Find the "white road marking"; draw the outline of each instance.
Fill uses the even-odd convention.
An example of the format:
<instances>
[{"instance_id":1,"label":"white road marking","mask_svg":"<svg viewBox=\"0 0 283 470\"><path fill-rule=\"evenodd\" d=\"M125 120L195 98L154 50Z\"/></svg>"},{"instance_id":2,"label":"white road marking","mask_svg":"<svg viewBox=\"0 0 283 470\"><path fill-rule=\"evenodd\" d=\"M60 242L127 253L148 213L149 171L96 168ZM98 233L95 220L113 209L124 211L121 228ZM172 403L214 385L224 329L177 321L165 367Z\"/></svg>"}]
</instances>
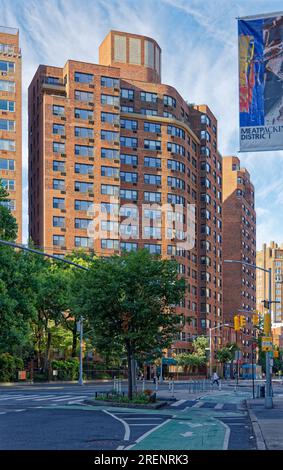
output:
<instances>
[{"instance_id":1,"label":"white road marking","mask_svg":"<svg viewBox=\"0 0 283 470\"><path fill-rule=\"evenodd\" d=\"M199 401L193 405L192 406L191 408L199 408L203 406L204 404L204 402L200 401Z\"/></svg>"},{"instance_id":2,"label":"white road marking","mask_svg":"<svg viewBox=\"0 0 283 470\"><path fill-rule=\"evenodd\" d=\"M38 395L24 396L20 397L22 398L17 398L14 400L19 401L25 401L29 399L35 399L40 397L40 395L36 394Z\"/></svg>"},{"instance_id":3,"label":"white road marking","mask_svg":"<svg viewBox=\"0 0 283 470\"><path fill-rule=\"evenodd\" d=\"M40 398L33 400L37 402L40 401L50 400L57 401L56 398L60 399L58 395L50 395L48 396L47 396L43 398ZM69 394L68 396L66 396L64 397L70 399L72 398ZM61 397L62 399L62 396Z\"/></svg>"},{"instance_id":4,"label":"white road marking","mask_svg":"<svg viewBox=\"0 0 283 470\"><path fill-rule=\"evenodd\" d=\"M145 417L138 418L132 417L128 417L130 418L126 418L124 419L131 420L159 420L163 419L159 417L154 417L150 418L149 416L149 418Z\"/></svg>"},{"instance_id":5,"label":"white road marking","mask_svg":"<svg viewBox=\"0 0 283 470\"><path fill-rule=\"evenodd\" d=\"M6 414L6 412L0 412L1 415Z\"/></svg>"},{"instance_id":6,"label":"white road marking","mask_svg":"<svg viewBox=\"0 0 283 470\"><path fill-rule=\"evenodd\" d=\"M180 435L184 437L191 437L193 434L193 432L187 431L189 432L184 432L186 433L180 434Z\"/></svg>"},{"instance_id":7,"label":"white road marking","mask_svg":"<svg viewBox=\"0 0 283 470\"><path fill-rule=\"evenodd\" d=\"M129 425L131 426L156 426L156 423L133 423L131 424Z\"/></svg>"},{"instance_id":8,"label":"white road marking","mask_svg":"<svg viewBox=\"0 0 283 470\"><path fill-rule=\"evenodd\" d=\"M139 443L140 442L144 439L149 435L166 424L171 421L171 418L170 418L165 421L147 432L138 438L135 442L135 443L125 448L125 450L128 450L135 446L135 444Z\"/></svg>"},{"instance_id":9,"label":"white road marking","mask_svg":"<svg viewBox=\"0 0 283 470\"><path fill-rule=\"evenodd\" d=\"M128 423L122 419L113 414L106 410L101 410L105 413L109 415L113 418L119 421L124 425L125 429L124 441L129 441L130 435L130 428Z\"/></svg>"},{"instance_id":10,"label":"white road marking","mask_svg":"<svg viewBox=\"0 0 283 470\"><path fill-rule=\"evenodd\" d=\"M181 399L177 401L170 405L172 407L177 407L182 404L186 402L188 400L184 399Z\"/></svg>"},{"instance_id":11,"label":"white road marking","mask_svg":"<svg viewBox=\"0 0 283 470\"><path fill-rule=\"evenodd\" d=\"M69 400L73 397L69 395L67 396L65 396L58 398L55 397L53 400L55 402L59 402Z\"/></svg>"},{"instance_id":12,"label":"white road marking","mask_svg":"<svg viewBox=\"0 0 283 470\"><path fill-rule=\"evenodd\" d=\"M215 407L213 408L216 409L223 409L224 405L224 403L217 403Z\"/></svg>"},{"instance_id":13,"label":"white road marking","mask_svg":"<svg viewBox=\"0 0 283 470\"><path fill-rule=\"evenodd\" d=\"M216 418L213 418L217 421L223 426L224 426L225 430L225 434L223 442L223 446L222 448L223 450L227 450L228 449L230 434L231 430L230 430L229 426L220 420Z\"/></svg>"},{"instance_id":14,"label":"white road marking","mask_svg":"<svg viewBox=\"0 0 283 470\"><path fill-rule=\"evenodd\" d=\"M26 410L24 409L19 409L15 410L12 411L16 412L21 412Z\"/></svg>"}]
</instances>

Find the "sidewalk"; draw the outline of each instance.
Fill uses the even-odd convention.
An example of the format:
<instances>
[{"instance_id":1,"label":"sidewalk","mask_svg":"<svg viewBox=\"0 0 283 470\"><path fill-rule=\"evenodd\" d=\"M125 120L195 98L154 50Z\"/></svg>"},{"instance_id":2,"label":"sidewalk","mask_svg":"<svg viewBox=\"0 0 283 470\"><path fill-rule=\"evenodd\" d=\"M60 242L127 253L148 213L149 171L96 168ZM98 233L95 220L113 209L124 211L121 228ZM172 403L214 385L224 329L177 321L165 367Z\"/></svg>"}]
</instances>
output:
<instances>
[{"instance_id":1,"label":"sidewalk","mask_svg":"<svg viewBox=\"0 0 283 470\"><path fill-rule=\"evenodd\" d=\"M262 398L251 400L247 400L247 408L252 424L257 443L257 448L260 450L283 450L283 397L275 397L273 399L274 409L266 409L264 406L264 399Z\"/></svg>"}]
</instances>

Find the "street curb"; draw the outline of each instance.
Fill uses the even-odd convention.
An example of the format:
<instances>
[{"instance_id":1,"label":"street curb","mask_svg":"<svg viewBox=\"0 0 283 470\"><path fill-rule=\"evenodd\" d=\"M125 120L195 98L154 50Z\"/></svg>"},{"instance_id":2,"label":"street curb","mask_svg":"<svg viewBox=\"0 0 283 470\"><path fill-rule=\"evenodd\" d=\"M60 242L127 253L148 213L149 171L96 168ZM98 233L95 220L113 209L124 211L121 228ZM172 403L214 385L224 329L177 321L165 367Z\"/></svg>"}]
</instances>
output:
<instances>
[{"instance_id":1,"label":"street curb","mask_svg":"<svg viewBox=\"0 0 283 470\"><path fill-rule=\"evenodd\" d=\"M264 439L258 420L256 416L250 407L248 400L246 400L246 404L247 410L250 420L252 424L254 435L255 433L257 449L260 450L267 450L267 448Z\"/></svg>"},{"instance_id":2,"label":"street curb","mask_svg":"<svg viewBox=\"0 0 283 470\"><path fill-rule=\"evenodd\" d=\"M158 409L167 405L167 402L165 401L161 403L152 404L148 405L137 404L125 403L113 402L109 401L95 400L88 399L83 401L84 404L95 406L101 406L116 407L125 408L146 409L150 409L148 410L154 409Z\"/></svg>"}]
</instances>

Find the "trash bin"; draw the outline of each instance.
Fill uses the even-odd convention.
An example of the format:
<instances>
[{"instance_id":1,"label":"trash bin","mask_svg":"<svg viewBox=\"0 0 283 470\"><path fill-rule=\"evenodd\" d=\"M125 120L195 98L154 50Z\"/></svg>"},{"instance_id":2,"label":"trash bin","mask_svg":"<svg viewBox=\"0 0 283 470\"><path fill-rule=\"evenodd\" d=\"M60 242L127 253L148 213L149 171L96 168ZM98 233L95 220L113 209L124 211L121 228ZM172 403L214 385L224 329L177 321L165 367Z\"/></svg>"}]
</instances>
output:
<instances>
[{"instance_id":1,"label":"trash bin","mask_svg":"<svg viewBox=\"0 0 283 470\"><path fill-rule=\"evenodd\" d=\"M265 386L263 385L261 386L260 387L260 397L263 398L265 397Z\"/></svg>"}]
</instances>

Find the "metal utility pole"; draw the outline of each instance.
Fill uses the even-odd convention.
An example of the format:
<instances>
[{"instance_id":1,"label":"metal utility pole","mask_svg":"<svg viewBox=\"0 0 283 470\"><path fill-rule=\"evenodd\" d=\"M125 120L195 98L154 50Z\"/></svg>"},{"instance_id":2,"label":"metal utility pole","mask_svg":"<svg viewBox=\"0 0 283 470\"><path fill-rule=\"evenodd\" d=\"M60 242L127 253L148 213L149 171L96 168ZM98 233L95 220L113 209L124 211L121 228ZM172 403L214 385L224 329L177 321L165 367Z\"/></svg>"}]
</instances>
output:
<instances>
[{"instance_id":1,"label":"metal utility pole","mask_svg":"<svg viewBox=\"0 0 283 470\"><path fill-rule=\"evenodd\" d=\"M79 374L79 378L78 383L80 386L84 385L83 378L83 322L84 318L82 317L81 317L79 323L78 321L80 336L80 355Z\"/></svg>"}]
</instances>

